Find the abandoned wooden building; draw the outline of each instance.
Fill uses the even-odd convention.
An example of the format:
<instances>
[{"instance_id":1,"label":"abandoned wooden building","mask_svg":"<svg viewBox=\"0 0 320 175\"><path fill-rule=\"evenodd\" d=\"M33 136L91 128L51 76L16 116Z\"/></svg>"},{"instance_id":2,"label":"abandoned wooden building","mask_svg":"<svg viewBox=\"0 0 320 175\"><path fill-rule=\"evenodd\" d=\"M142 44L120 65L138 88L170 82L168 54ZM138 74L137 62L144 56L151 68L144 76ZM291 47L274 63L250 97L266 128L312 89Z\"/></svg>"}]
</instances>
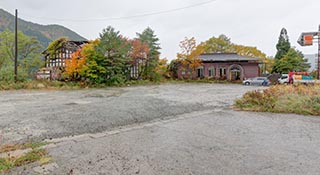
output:
<instances>
[{"instance_id":1,"label":"abandoned wooden building","mask_svg":"<svg viewBox=\"0 0 320 175\"><path fill-rule=\"evenodd\" d=\"M37 79L41 79L60 80L61 78L61 74L63 70L66 66L66 60L70 59L72 58L72 54L83 47L84 45L88 43L88 41L69 41L62 38L63 39L55 41L50 45L54 45L50 48L50 47L43 52L45 64L45 67L41 69L37 72ZM129 76L130 79L141 79L143 68L144 67L146 63L146 59L147 55L145 53L141 53L139 60L138 58L134 59L131 63L131 65L129 68L130 73Z\"/></svg>"},{"instance_id":2,"label":"abandoned wooden building","mask_svg":"<svg viewBox=\"0 0 320 175\"><path fill-rule=\"evenodd\" d=\"M89 41L70 41L63 39L59 39L61 40L53 41L55 42L53 48L46 49L43 53L44 57L45 65L45 67L40 69L36 74L36 79L38 79L59 80L61 78L61 74L64 67L66 67L66 60L72 58L72 54L85 45Z\"/></svg>"},{"instance_id":3,"label":"abandoned wooden building","mask_svg":"<svg viewBox=\"0 0 320 175\"><path fill-rule=\"evenodd\" d=\"M52 68L59 67L65 67L65 60L67 59L71 59L72 54L85 45L83 44L89 43L86 41L66 41L59 47L55 49L54 54L49 53L47 49L43 52L45 60L45 64L47 68L54 67Z\"/></svg>"},{"instance_id":4,"label":"abandoned wooden building","mask_svg":"<svg viewBox=\"0 0 320 175\"><path fill-rule=\"evenodd\" d=\"M193 78L209 78L216 79L239 80L243 80L249 78L256 77L260 75L260 66L258 66L262 64L262 59L258 58L253 58L251 57L238 55L237 53L211 53L207 54L200 54L199 58L203 66L198 67L195 72L192 73L184 69L178 69L177 75L179 79L184 79L191 74Z\"/></svg>"}]
</instances>

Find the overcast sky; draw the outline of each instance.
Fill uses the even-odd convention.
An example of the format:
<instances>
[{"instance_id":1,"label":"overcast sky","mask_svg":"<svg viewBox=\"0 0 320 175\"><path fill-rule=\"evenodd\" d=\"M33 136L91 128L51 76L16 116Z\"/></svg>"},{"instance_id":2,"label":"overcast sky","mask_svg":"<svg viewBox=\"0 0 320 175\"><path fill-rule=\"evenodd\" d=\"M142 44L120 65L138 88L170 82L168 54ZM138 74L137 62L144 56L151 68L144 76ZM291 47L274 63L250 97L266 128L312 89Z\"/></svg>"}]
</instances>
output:
<instances>
[{"instance_id":1,"label":"overcast sky","mask_svg":"<svg viewBox=\"0 0 320 175\"><path fill-rule=\"evenodd\" d=\"M186 37L195 37L198 42L204 41L213 36L224 34L231 38L232 42L239 44L256 47L270 56L274 55L276 51L275 45L276 45L281 28L285 27L288 31L289 37L292 45L305 53L317 53L317 46L305 47L300 47L296 42L301 32L317 31L320 21L318 21L320 14L320 0L314 0L217 0L203 5L162 14L117 20L107 20L107 18L114 18L131 16L151 13L186 7L209 1L210 0L96 0L56 0L52 1L38 0L0 0L0 7L13 14L16 7L19 11L19 17L26 20L41 24L58 24L63 25L73 30L87 39L93 39L97 38L102 29L110 25L114 27L121 32L121 34L130 38L134 38L137 32L141 32L148 26L152 28L160 40L162 57L166 57L170 60L174 58L179 50L179 42ZM90 21L86 19L101 19Z\"/></svg>"}]
</instances>

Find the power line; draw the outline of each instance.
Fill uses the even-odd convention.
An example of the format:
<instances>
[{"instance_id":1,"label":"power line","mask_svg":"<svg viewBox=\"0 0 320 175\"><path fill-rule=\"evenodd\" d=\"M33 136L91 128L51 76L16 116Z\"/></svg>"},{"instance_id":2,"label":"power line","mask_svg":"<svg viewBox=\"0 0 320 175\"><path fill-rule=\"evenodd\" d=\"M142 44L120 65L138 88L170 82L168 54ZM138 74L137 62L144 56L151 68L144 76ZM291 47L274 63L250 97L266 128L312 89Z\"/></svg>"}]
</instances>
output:
<instances>
[{"instance_id":1,"label":"power line","mask_svg":"<svg viewBox=\"0 0 320 175\"><path fill-rule=\"evenodd\" d=\"M118 17L97 18L85 19L65 19L57 18L39 17L31 16L22 14L23 16L31 18L42 19L52 20L65 21L79 22L94 21L104 21L119 20L135 18L150 16L158 15L163 14L170 13L183 10L200 6L211 3L216 1L218 0L211 0L207 1L195 4L188 6L177 8L166 10L154 12L141 14L128 16Z\"/></svg>"}]
</instances>

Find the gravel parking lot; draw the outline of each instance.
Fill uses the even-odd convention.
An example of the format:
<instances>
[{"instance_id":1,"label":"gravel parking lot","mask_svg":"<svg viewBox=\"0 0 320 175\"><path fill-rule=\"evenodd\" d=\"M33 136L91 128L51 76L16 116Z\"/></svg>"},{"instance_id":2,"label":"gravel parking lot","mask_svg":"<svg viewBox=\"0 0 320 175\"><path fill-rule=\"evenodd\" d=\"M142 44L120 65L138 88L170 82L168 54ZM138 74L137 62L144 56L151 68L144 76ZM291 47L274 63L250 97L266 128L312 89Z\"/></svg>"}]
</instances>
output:
<instances>
[{"instance_id":1,"label":"gravel parking lot","mask_svg":"<svg viewBox=\"0 0 320 175\"><path fill-rule=\"evenodd\" d=\"M1 143L10 143L20 141L24 142L31 140L36 141L53 138L76 135L87 133L95 133L111 129L115 127L148 121L155 119L161 119L181 114L208 109L229 107L233 102L236 97L240 97L243 93L256 87L246 87L239 85L223 85L201 84L167 84L169 85L151 86L145 86L121 88L98 89L94 89L70 91L14 91L0 92L0 125L2 136Z\"/></svg>"},{"instance_id":2,"label":"gravel parking lot","mask_svg":"<svg viewBox=\"0 0 320 175\"><path fill-rule=\"evenodd\" d=\"M320 170L319 166L320 158L320 118L290 114L277 114L234 111L231 107L235 98L241 97L245 92L265 87L257 87L227 84L168 84L164 85L101 89L92 89L73 91L16 91L0 93L0 124L2 136L2 142L7 143L35 140L51 139L54 144L50 144L47 148L54 161L44 166L33 164L23 168L15 169L12 174L138 174L162 174L166 175L187 174L286 174L290 175L299 174L318 174Z\"/></svg>"}]
</instances>

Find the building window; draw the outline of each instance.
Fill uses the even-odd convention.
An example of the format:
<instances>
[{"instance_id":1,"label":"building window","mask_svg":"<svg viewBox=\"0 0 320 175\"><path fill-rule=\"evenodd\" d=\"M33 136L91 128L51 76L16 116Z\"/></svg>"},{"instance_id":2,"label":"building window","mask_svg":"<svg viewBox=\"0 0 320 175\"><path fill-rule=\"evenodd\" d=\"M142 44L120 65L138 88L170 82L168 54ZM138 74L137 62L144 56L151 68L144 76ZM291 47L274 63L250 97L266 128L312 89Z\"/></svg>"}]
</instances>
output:
<instances>
[{"instance_id":1,"label":"building window","mask_svg":"<svg viewBox=\"0 0 320 175\"><path fill-rule=\"evenodd\" d=\"M215 68L214 67L210 67L208 70L209 77L211 77L215 76Z\"/></svg>"},{"instance_id":2,"label":"building window","mask_svg":"<svg viewBox=\"0 0 320 175\"><path fill-rule=\"evenodd\" d=\"M197 77L199 78L203 78L204 72L204 68L203 67L199 67L198 69L197 67Z\"/></svg>"},{"instance_id":3,"label":"building window","mask_svg":"<svg viewBox=\"0 0 320 175\"><path fill-rule=\"evenodd\" d=\"M136 65L135 65L131 67L130 74L131 78L138 78L139 76L139 67Z\"/></svg>"},{"instance_id":4,"label":"building window","mask_svg":"<svg viewBox=\"0 0 320 175\"><path fill-rule=\"evenodd\" d=\"M224 68L220 68L220 77L222 77L226 76L226 69Z\"/></svg>"}]
</instances>

